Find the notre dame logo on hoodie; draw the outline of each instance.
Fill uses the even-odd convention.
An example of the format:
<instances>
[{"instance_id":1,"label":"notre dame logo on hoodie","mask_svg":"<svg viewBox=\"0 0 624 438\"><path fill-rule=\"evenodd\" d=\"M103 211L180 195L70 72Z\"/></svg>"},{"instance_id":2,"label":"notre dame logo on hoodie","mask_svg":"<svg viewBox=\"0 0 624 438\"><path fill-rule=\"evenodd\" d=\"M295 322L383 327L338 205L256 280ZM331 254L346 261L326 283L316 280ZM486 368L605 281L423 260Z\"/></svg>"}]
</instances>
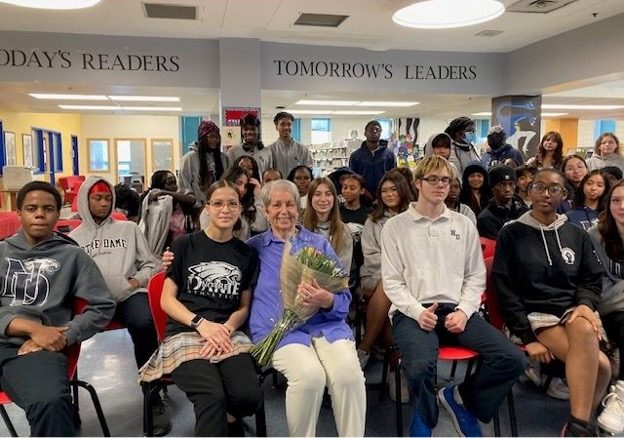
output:
<instances>
[{"instance_id":1,"label":"notre dame logo on hoodie","mask_svg":"<svg viewBox=\"0 0 624 438\"><path fill-rule=\"evenodd\" d=\"M2 291L2 296L13 298L11 305L20 305L41 306L46 302L50 291L49 284L48 275L59 270L60 264L58 261L50 258L37 258L22 260L7 257L8 266Z\"/></svg>"}]
</instances>

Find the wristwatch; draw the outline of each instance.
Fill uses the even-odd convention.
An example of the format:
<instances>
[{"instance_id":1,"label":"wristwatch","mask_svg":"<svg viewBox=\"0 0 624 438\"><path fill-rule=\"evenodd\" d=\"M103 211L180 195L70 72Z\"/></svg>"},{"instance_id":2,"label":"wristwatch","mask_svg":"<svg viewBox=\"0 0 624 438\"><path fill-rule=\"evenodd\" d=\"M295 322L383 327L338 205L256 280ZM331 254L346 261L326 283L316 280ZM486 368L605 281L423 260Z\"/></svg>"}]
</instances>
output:
<instances>
[{"instance_id":1,"label":"wristwatch","mask_svg":"<svg viewBox=\"0 0 624 438\"><path fill-rule=\"evenodd\" d=\"M199 315L195 315L190 324L190 327L196 330L197 330L199 326L204 319L204 318Z\"/></svg>"}]
</instances>

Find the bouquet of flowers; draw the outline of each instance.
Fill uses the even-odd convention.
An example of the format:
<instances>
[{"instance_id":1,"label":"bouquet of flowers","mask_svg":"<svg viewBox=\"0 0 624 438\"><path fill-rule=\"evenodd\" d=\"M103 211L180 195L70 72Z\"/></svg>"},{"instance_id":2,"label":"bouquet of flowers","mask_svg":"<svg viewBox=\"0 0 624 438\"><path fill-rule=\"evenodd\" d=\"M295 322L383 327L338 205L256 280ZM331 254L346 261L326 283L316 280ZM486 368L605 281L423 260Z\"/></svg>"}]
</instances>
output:
<instances>
[{"instance_id":1,"label":"bouquet of flowers","mask_svg":"<svg viewBox=\"0 0 624 438\"><path fill-rule=\"evenodd\" d=\"M249 351L261 366L267 365L270 361L274 351L286 332L301 324L318 312L319 307L303 306L302 300L297 291L299 284L304 281L309 283L315 278L321 287L333 293L347 289L349 277L343 272L338 261L323 253L314 247L306 246L294 252L291 240L288 240L285 245L280 271L280 282L283 312L277 324L265 338Z\"/></svg>"}]
</instances>

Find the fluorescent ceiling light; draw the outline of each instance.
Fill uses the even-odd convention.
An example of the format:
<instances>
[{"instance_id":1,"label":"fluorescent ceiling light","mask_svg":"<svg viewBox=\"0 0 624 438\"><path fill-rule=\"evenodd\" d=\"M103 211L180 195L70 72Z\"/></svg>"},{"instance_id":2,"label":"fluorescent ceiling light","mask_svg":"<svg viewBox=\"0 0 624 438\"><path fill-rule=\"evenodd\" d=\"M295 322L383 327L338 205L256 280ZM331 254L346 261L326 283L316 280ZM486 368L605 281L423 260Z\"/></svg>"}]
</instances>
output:
<instances>
[{"instance_id":1,"label":"fluorescent ceiling light","mask_svg":"<svg viewBox=\"0 0 624 438\"><path fill-rule=\"evenodd\" d=\"M153 107L131 106L102 105L58 105L58 107L62 109L75 110L103 110L107 111L111 110L116 111L174 111L178 112L184 109L180 107Z\"/></svg>"},{"instance_id":2,"label":"fluorescent ceiling light","mask_svg":"<svg viewBox=\"0 0 624 438\"><path fill-rule=\"evenodd\" d=\"M87 100L102 101L108 100L106 96L102 95L91 95L69 94L61 94L39 93L29 93L30 96L37 99L60 100Z\"/></svg>"},{"instance_id":3,"label":"fluorescent ceiling light","mask_svg":"<svg viewBox=\"0 0 624 438\"><path fill-rule=\"evenodd\" d=\"M62 109L75 110L121 110L122 108L118 106L112 105L58 105L58 107Z\"/></svg>"},{"instance_id":4,"label":"fluorescent ceiling light","mask_svg":"<svg viewBox=\"0 0 624 438\"><path fill-rule=\"evenodd\" d=\"M392 101L364 101L356 103L356 106L371 106L392 107L408 107L418 105L420 102L393 101Z\"/></svg>"},{"instance_id":5,"label":"fluorescent ceiling light","mask_svg":"<svg viewBox=\"0 0 624 438\"><path fill-rule=\"evenodd\" d=\"M109 95L108 98L113 101L126 101L161 102L180 102L180 98L171 96L134 96L128 95L130 96L116 95Z\"/></svg>"},{"instance_id":6,"label":"fluorescent ceiling light","mask_svg":"<svg viewBox=\"0 0 624 438\"><path fill-rule=\"evenodd\" d=\"M180 107L159 107L139 106L125 106L121 107L122 110L131 111L181 111L184 109Z\"/></svg>"},{"instance_id":7,"label":"fluorescent ceiling light","mask_svg":"<svg viewBox=\"0 0 624 438\"><path fill-rule=\"evenodd\" d=\"M424 29L441 29L463 27L485 22L495 19L504 13L505 9L504 5L498 1L494 0L426 0L417 2L399 10L392 17L393 21L402 26Z\"/></svg>"},{"instance_id":8,"label":"fluorescent ceiling light","mask_svg":"<svg viewBox=\"0 0 624 438\"><path fill-rule=\"evenodd\" d=\"M560 104L542 104L541 109L553 109L576 110L613 110L620 109L624 108L624 105L592 105Z\"/></svg>"},{"instance_id":9,"label":"fluorescent ceiling light","mask_svg":"<svg viewBox=\"0 0 624 438\"><path fill-rule=\"evenodd\" d=\"M541 115L543 117L558 117L567 115L570 113L552 112L542 112Z\"/></svg>"},{"instance_id":10,"label":"fluorescent ceiling light","mask_svg":"<svg viewBox=\"0 0 624 438\"><path fill-rule=\"evenodd\" d=\"M382 114L386 111L353 111L350 110L346 111L335 111L334 114L337 115L375 115Z\"/></svg>"},{"instance_id":11,"label":"fluorescent ceiling light","mask_svg":"<svg viewBox=\"0 0 624 438\"><path fill-rule=\"evenodd\" d=\"M355 110L304 110L292 109L294 110L286 110L294 115L333 115L375 115L382 114L386 111L378 111L370 110L368 111L362 110L361 111Z\"/></svg>"},{"instance_id":12,"label":"fluorescent ceiling light","mask_svg":"<svg viewBox=\"0 0 624 438\"><path fill-rule=\"evenodd\" d=\"M40 9L50 9L63 10L87 8L95 5L101 1L99 0L0 0L0 3L5 3L17 6Z\"/></svg>"},{"instance_id":13,"label":"fluorescent ceiling light","mask_svg":"<svg viewBox=\"0 0 624 438\"><path fill-rule=\"evenodd\" d=\"M558 112L542 112L541 115L543 117L556 117L568 115L570 113ZM477 116L491 117L492 113L490 112L479 112L477 113L473 113L472 116Z\"/></svg>"},{"instance_id":14,"label":"fluorescent ceiling light","mask_svg":"<svg viewBox=\"0 0 624 438\"><path fill-rule=\"evenodd\" d=\"M305 115L327 115L332 114L336 111L330 110L300 110L294 109L292 110L288 110L288 112L294 115L298 114Z\"/></svg>"},{"instance_id":15,"label":"fluorescent ceiling light","mask_svg":"<svg viewBox=\"0 0 624 438\"><path fill-rule=\"evenodd\" d=\"M300 100L295 103L297 105L316 105L339 106L352 106L358 103L357 101L352 101L330 100Z\"/></svg>"}]
</instances>

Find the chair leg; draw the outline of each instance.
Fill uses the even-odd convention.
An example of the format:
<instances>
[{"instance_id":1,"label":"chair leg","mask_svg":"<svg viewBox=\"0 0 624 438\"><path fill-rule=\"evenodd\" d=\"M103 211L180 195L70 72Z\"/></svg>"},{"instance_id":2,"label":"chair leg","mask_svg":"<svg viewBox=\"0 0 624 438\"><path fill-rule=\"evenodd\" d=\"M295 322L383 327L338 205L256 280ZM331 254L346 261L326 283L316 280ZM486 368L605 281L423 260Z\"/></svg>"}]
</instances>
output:
<instances>
[{"instance_id":1,"label":"chair leg","mask_svg":"<svg viewBox=\"0 0 624 438\"><path fill-rule=\"evenodd\" d=\"M143 435L146 437L152 437L154 433L153 429L154 429L153 419L152 402L154 395L158 393L159 389L159 384L152 382L144 383L144 399L143 430Z\"/></svg>"},{"instance_id":2,"label":"chair leg","mask_svg":"<svg viewBox=\"0 0 624 438\"><path fill-rule=\"evenodd\" d=\"M510 390L507 396L509 415L511 434L512 437L519 437L518 432L516 415L515 410L515 404L513 394L513 389Z\"/></svg>"},{"instance_id":3,"label":"chair leg","mask_svg":"<svg viewBox=\"0 0 624 438\"><path fill-rule=\"evenodd\" d=\"M256 436L261 437L267 437L266 420L265 408L264 399L264 395L262 392L261 397L261 402L259 407L255 414L256 420Z\"/></svg>"},{"instance_id":4,"label":"chair leg","mask_svg":"<svg viewBox=\"0 0 624 438\"><path fill-rule=\"evenodd\" d=\"M4 406L0 404L0 415L5 423L11 437L18 437L18 435L11 420L10 419L6 410Z\"/></svg>"},{"instance_id":5,"label":"chair leg","mask_svg":"<svg viewBox=\"0 0 624 438\"><path fill-rule=\"evenodd\" d=\"M402 400L401 377L401 367L400 360L396 367L395 372L395 384L396 388L395 395L396 399L395 404L397 428L396 427L397 435L399 437L403 436L403 427L402 404Z\"/></svg>"},{"instance_id":6,"label":"chair leg","mask_svg":"<svg viewBox=\"0 0 624 438\"><path fill-rule=\"evenodd\" d=\"M500 422L499 411L497 410L493 417L494 435L496 437L500 437L501 435L501 429Z\"/></svg>"},{"instance_id":7,"label":"chair leg","mask_svg":"<svg viewBox=\"0 0 624 438\"><path fill-rule=\"evenodd\" d=\"M94 387L88 383L83 381L77 380L72 380L71 383L72 386L79 386L85 389L89 392L95 410L102 430L103 436L107 437L111 436L99 399Z\"/></svg>"},{"instance_id":8,"label":"chair leg","mask_svg":"<svg viewBox=\"0 0 624 438\"><path fill-rule=\"evenodd\" d=\"M459 361L455 360L452 362L452 366L451 371L449 377L449 381L453 381L455 377L456 370L457 368L458 362Z\"/></svg>"}]
</instances>

